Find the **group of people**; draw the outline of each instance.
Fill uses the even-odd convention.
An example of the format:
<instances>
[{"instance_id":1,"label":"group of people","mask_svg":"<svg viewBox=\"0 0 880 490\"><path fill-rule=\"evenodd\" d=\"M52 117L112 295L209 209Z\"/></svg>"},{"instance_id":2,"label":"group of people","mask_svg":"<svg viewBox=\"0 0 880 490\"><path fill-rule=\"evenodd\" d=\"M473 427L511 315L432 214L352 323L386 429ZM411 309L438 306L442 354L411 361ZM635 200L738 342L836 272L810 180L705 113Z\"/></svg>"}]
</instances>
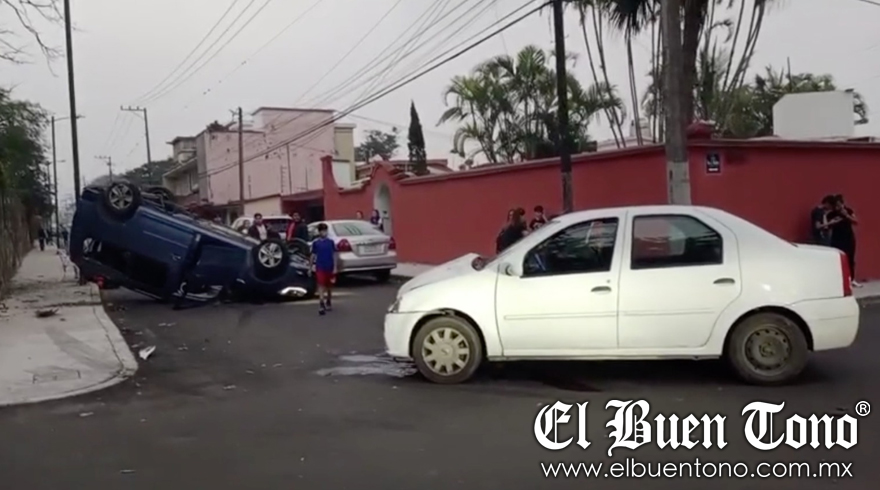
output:
<instances>
[{"instance_id":1,"label":"group of people","mask_svg":"<svg viewBox=\"0 0 880 490\"><path fill-rule=\"evenodd\" d=\"M545 214L543 206L538 205L533 208L533 215L531 220L527 221L525 209L521 208L516 208L510 209L507 216L507 220L496 238L496 252L499 253L508 248L528 234L544 225L554 218L553 216L548 218Z\"/></svg>"},{"instance_id":2,"label":"group of people","mask_svg":"<svg viewBox=\"0 0 880 490\"><path fill-rule=\"evenodd\" d=\"M825 196L811 214L811 219L813 239L815 243L836 248L845 254L848 260L850 271L853 278L852 283L855 288L861 286L855 279L855 266L856 240L855 227L859 223L855 212L846 203L843 194Z\"/></svg>"}]
</instances>

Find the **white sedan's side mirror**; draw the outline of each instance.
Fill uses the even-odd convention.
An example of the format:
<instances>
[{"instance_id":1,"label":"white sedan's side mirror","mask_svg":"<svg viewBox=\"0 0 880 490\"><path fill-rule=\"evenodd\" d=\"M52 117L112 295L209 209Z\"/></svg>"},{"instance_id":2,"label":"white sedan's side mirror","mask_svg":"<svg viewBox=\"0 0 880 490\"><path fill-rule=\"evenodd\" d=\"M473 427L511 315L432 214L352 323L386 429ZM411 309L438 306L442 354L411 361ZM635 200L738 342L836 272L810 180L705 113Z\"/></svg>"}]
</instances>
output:
<instances>
[{"instance_id":1,"label":"white sedan's side mirror","mask_svg":"<svg viewBox=\"0 0 880 490\"><path fill-rule=\"evenodd\" d=\"M500 270L501 273L508 276L515 276L517 275L515 270L512 264L508 263L505 263L501 265Z\"/></svg>"}]
</instances>

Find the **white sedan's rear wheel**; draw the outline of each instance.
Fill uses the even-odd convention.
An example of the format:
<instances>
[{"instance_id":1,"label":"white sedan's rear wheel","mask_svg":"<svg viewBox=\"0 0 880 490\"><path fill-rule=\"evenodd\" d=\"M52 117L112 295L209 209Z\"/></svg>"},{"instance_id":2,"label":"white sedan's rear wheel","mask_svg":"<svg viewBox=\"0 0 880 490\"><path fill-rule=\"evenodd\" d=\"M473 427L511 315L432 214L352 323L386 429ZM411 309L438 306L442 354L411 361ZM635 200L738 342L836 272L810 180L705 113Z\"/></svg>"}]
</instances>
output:
<instances>
[{"instance_id":1,"label":"white sedan's rear wheel","mask_svg":"<svg viewBox=\"0 0 880 490\"><path fill-rule=\"evenodd\" d=\"M464 319L450 315L434 317L427 321L418 332L413 341L412 350L415 363L419 371L426 379L439 384L455 384L464 382L472 377L481 364L483 355L483 347L475 328Z\"/></svg>"},{"instance_id":2,"label":"white sedan's rear wheel","mask_svg":"<svg viewBox=\"0 0 880 490\"><path fill-rule=\"evenodd\" d=\"M809 350L806 337L799 327L792 320L781 314L768 312L749 316L736 326L728 342L726 356L739 377L749 383L761 385L780 385L791 381L800 375L805 368L808 360Z\"/></svg>"}]
</instances>

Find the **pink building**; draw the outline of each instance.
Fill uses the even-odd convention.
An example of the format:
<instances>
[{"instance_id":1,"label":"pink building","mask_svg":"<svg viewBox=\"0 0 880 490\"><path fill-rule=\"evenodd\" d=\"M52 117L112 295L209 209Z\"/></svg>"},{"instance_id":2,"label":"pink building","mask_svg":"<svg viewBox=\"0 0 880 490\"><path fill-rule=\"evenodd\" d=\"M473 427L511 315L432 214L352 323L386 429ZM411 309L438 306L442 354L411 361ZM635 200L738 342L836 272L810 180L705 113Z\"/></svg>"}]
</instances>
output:
<instances>
[{"instance_id":1,"label":"pink building","mask_svg":"<svg viewBox=\"0 0 880 490\"><path fill-rule=\"evenodd\" d=\"M342 172L354 175L354 158L353 125L332 123L334 112L330 110L277 108L261 107L254 112L250 121L246 120L242 129L242 143L244 158L244 214L278 215L296 211L315 219L321 219L323 214L323 187L320 157L331 156L342 166ZM230 221L241 214L239 178L239 141L237 124L224 125L212 124L195 137L195 158L166 174L166 186L172 189L196 188L201 206L209 211ZM195 185L182 184L179 180L196 181Z\"/></svg>"}]
</instances>

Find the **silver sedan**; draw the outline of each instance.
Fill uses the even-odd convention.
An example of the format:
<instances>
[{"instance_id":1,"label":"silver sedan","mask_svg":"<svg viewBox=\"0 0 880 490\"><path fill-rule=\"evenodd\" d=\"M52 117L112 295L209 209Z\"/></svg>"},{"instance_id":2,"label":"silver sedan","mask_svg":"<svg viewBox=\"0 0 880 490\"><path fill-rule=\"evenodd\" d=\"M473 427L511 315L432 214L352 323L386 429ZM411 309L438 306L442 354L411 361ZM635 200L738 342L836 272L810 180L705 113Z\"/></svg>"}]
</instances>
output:
<instances>
[{"instance_id":1,"label":"silver sedan","mask_svg":"<svg viewBox=\"0 0 880 490\"><path fill-rule=\"evenodd\" d=\"M310 242L318 237L317 226L322 223L328 225L328 237L334 241L338 255L338 274L355 273L371 273L381 282L387 281L391 277L391 272L397 265L396 243L393 238L385 234L370 223L365 221L355 220L330 220L308 224L309 233Z\"/></svg>"}]
</instances>

